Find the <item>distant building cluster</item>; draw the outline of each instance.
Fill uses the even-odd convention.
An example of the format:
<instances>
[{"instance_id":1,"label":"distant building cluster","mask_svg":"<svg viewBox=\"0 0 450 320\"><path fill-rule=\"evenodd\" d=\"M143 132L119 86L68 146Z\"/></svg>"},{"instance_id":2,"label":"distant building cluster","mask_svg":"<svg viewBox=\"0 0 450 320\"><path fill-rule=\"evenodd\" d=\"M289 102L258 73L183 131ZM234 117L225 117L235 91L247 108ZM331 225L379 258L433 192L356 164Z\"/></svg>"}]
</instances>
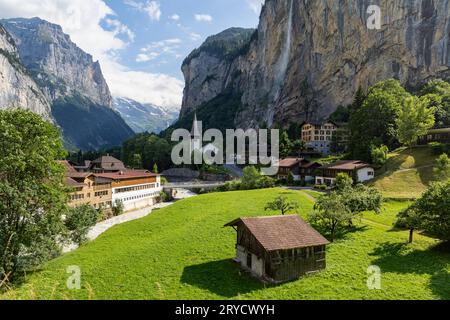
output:
<instances>
[{"instance_id":1,"label":"distant building cluster","mask_svg":"<svg viewBox=\"0 0 450 320\"><path fill-rule=\"evenodd\" d=\"M280 180L288 180L291 175L294 181L302 181L308 183L313 183L317 185L328 185L330 186L335 184L337 175L340 173L346 174L353 178L354 181L360 183L372 180L375 176L375 169L370 165L361 161L355 160L347 160L339 161L326 165L322 165L316 162L312 162L304 158L287 158L279 160L279 171L277 177Z\"/></svg>"},{"instance_id":2,"label":"distant building cluster","mask_svg":"<svg viewBox=\"0 0 450 320\"><path fill-rule=\"evenodd\" d=\"M344 149L348 139L348 132L344 125L341 125L331 121L323 123L306 122L301 125L301 139L306 142L309 151L325 155L329 155L333 152L332 148L334 143L336 149Z\"/></svg>"},{"instance_id":3,"label":"distant building cluster","mask_svg":"<svg viewBox=\"0 0 450 320\"><path fill-rule=\"evenodd\" d=\"M122 161L108 155L100 158L94 161L86 161L83 166L78 166L68 161L62 161L66 168L66 184L73 189L69 196L69 205L73 207L84 205L90 205L97 209L110 209L122 203L125 211L128 211L145 207L155 204L163 189L162 188L160 175L152 173L146 170L134 170L126 168Z\"/></svg>"}]
</instances>

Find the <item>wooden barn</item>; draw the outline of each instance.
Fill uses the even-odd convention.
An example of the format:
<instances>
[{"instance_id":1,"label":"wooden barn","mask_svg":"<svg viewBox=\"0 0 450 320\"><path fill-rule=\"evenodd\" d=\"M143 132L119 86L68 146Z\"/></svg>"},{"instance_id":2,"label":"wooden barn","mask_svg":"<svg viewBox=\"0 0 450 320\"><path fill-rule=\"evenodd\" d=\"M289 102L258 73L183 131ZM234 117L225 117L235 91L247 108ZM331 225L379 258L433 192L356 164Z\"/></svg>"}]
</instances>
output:
<instances>
[{"instance_id":1,"label":"wooden barn","mask_svg":"<svg viewBox=\"0 0 450 320\"><path fill-rule=\"evenodd\" d=\"M237 232L237 243L236 247L237 253L235 261L239 263L243 268L251 272L256 276L269 282L278 283L295 280L304 275L326 269L326 246L330 243L323 236L297 215L263 217L249 218L240 218L225 225L225 227L233 227Z\"/></svg>"}]
</instances>

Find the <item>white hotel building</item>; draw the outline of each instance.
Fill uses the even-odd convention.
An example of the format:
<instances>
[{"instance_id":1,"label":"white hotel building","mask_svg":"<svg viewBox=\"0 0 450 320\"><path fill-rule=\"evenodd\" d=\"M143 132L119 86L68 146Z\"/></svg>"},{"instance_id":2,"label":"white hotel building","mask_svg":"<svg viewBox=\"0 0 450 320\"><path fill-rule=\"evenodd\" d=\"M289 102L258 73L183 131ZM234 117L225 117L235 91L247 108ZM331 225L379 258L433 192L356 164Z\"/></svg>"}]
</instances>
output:
<instances>
[{"instance_id":1,"label":"white hotel building","mask_svg":"<svg viewBox=\"0 0 450 320\"><path fill-rule=\"evenodd\" d=\"M115 173L104 173L95 175L98 182L106 182L111 183L112 191L112 202L113 206L120 202L124 204L124 210L127 211L138 209L150 206L155 204L160 195L163 190L160 175L151 173L147 171L141 171L132 170L128 171L123 171Z\"/></svg>"}]
</instances>

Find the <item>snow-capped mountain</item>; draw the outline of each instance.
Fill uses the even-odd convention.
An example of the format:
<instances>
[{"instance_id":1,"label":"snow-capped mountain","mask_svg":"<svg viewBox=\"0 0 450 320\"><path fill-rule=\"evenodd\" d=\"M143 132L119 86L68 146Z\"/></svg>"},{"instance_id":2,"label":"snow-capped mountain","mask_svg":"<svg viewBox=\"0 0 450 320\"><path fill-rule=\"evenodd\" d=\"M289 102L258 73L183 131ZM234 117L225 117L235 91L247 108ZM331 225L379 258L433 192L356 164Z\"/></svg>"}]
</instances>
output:
<instances>
[{"instance_id":1,"label":"snow-capped mountain","mask_svg":"<svg viewBox=\"0 0 450 320\"><path fill-rule=\"evenodd\" d=\"M121 97L115 97L113 100L113 107L122 117L125 121L136 133L149 132L158 133L166 129L178 119L179 111L172 109L157 106L150 104L143 104L129 98Z\"/></svg>"}]
</instances>

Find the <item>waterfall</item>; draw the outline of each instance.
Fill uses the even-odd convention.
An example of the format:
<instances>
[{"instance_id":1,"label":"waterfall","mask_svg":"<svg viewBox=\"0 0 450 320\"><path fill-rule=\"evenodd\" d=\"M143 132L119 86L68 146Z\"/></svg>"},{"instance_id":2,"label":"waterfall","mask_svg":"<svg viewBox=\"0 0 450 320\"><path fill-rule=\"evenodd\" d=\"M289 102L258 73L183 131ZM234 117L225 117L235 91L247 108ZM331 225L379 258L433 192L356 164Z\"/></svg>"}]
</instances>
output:
<instances>
[{"instance_id":1,"label":"waterfall","mask_svg":"<svg viewBox=\"0 0 450 320\"><path fill-rule=\"evenodd\" d=\"M284 46L282 52L278 61L277 66L274 86L273 89L275 90L273 96L274 97L273 101L275 102L279 99L280 92L283 87L285 80L289 64L291 52L292 40L293 11L293 6L294 0L290 0L290 5L289 14L286 33L286 38ZM269 112L267 121L269 126L273 125L274 111L273 105L272 108Z\"/></svg>"},{"instance_id":2,"label":"waterfall","mask_svg":"<svg viewBox=\"0 0 450 320\"><path fill-rule=\"evenodd\" d=\"M283 51L280 57L279 63L279 67L277 81L277 83L280 87L285 79L289 63L292 43L292 35L293 13L293 1L295 0L290 0L290 6L288 22L287 27L286 39Z\"/></svg>"}]
</instances>

